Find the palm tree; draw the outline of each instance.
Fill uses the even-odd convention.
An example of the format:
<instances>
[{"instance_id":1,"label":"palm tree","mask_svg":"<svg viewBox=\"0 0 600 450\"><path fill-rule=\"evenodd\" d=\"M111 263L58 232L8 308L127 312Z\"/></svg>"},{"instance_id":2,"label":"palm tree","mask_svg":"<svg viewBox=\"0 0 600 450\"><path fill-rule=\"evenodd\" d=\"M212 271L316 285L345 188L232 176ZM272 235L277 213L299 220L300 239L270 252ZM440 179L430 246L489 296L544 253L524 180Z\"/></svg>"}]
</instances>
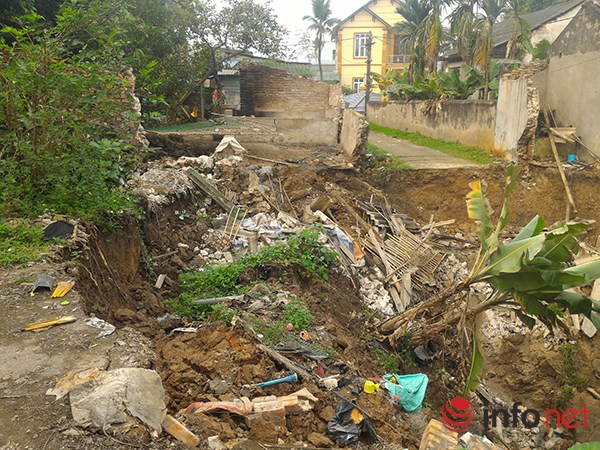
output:
<instances>
[{"instance_id":1,"label":"palm tree","mask_svg":"<svg viewBox=\"0 0 600 450\"><path fill-rule=\"evenodd\" d=\"M476 0L458 0L454 9L449 16L450 26L450 37L452 41L452 46L458 53L466 65L470 66L474 65L477 43L480 36L482 22L475 13Z\"/></svg>"},{"instance_id":2,"label":"palm tree","mask_svg":"<svg viewBox=\"0 0 600 450\"><path fill-rule=\"evenodd\" d=\"M403 0L397 8L397 13L403 17L405 21L395 24L395 32L400 44L411 51L411 63L409 69L411 76L422 75L424 72L426 64L426 34L427 20L431 11L431 7L426 0Z\"/></svg>"},{"instance_id":3,"label":"palm tree","mask_svg":"<svg viewBox=\"0 0 600 450\"><path fill-rule=\"evenodd\" d=\"M330 0L312 0L312 6L313 16L304 16L303 20L310 22L308 29L315 32L315 38L314 43L317 55L319 68L320 80L323 81L323 73L321 59L322 50L325 43L324 38L326 35L330 35L333 40L333 32L334 28L340 21L339 19L330 17L332 13L330 5Z\"/></svg>"},{"instance_id":4,"label":"palm tree","mask_svg":"<svg viewBox=\"0 0 600 450\"><path fill-rule=\"evenodd\" d=\"M484 95L484 99L487 99L489 90L491 57L493 49L493 28L499 17L509 10L509 4L507 0L477 0L476 5L485 14L480 19L480 34L476 48L475 57L475 63L483 69L485 76Z\"/></svg>"}]
</instances>

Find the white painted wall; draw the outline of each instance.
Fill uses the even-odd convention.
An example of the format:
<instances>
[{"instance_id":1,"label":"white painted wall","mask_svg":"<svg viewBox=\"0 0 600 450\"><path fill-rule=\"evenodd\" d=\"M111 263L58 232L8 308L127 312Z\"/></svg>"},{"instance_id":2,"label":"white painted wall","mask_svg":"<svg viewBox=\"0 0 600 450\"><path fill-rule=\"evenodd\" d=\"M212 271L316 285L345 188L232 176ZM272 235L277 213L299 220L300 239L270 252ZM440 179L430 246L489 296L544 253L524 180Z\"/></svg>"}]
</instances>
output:
<instances>
[{"instance_id":1,"label":"white painted wall","mask_svg":"<svg viewBox=\"0 0 600 450\"><path fill-rule=\"evenodd\" d=\"M532 32L531 41L533 46L545 39L552 43L553 43L566 27L574 16L578 13L582 6L577 6L571 10L538 28ZM528 63L532 60L532 56L528 53L523 59L524 63Z\"/></svg>"}]
</instances>

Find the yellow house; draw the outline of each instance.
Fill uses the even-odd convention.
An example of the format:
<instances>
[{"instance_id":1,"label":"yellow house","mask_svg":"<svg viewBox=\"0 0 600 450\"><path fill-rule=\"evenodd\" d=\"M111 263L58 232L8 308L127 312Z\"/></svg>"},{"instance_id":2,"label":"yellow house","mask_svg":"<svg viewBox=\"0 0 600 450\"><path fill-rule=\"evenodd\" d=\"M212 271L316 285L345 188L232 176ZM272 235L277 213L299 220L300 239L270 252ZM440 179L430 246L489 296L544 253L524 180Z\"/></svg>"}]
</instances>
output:
<instances>
[{"instance_id":1,"label":"yellow house","mask_svg":"<svg viewBox=\"0 0 600 450\"><path fill-rule=\"evenodd\" d=\"M372 34L371 59L372 57L371 71L384 75L389 69L400 69L408 67L409 57L403 50L394 32L394 24L404 20L396 11L399 2L395 0L371 0L353 13L340 23L337 28L337 35L336 62L341 84L350 87L356 92L366 82L367 66L367 50L368 34Z\"/></svg>"}]
</instances>

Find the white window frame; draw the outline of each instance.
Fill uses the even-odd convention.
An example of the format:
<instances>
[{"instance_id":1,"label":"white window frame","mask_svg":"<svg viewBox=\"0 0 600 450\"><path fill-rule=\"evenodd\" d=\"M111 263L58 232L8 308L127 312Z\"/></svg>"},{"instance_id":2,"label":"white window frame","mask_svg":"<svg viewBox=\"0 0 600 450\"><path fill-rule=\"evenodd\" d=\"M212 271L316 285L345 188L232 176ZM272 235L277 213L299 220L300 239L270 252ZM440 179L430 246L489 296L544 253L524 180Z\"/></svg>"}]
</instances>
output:
<instances>
[{"instance_id":1,"label":"white window frame","mask_svg":"<svg viewBox=\"0 0 600 450\"><path fill-rule=\"evenodd\" d=\"M365 78L363 77L355 77L357 78L353 78L352 83L354 92L358 93L360 91L360 87L365 84Z\"/></svg>"},{"instance_id":2,"label":"white window frame","mask_svg":"<svg viewBox=\"0 0 600 450\"><path fill-rule=\"evenodd\" d=\"M354 58L367 58L367 51L368 33L354 33Z\"/></svg>"}]
</instances>

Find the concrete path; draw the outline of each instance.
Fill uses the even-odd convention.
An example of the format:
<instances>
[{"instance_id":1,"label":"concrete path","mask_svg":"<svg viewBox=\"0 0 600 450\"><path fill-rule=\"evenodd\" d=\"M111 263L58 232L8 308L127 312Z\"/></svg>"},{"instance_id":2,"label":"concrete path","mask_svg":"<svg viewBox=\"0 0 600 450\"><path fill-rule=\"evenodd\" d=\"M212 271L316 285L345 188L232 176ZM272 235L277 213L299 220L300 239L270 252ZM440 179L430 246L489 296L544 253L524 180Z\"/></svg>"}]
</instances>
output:
<instances>
[{"instance_id":1,"label":"concrete path","mask_svg":"<svg viewBox=\"0 0 600 450\"><path fill-rule=\"evenodd\" d=\"M420 146L404 140L388 136L382 133L374 132L370 131L368 142L401 159L415 169L439 169L469 167L479 167L477 163L448 155L439 151L426 147Z\"/></svg>"}]
</instances>

